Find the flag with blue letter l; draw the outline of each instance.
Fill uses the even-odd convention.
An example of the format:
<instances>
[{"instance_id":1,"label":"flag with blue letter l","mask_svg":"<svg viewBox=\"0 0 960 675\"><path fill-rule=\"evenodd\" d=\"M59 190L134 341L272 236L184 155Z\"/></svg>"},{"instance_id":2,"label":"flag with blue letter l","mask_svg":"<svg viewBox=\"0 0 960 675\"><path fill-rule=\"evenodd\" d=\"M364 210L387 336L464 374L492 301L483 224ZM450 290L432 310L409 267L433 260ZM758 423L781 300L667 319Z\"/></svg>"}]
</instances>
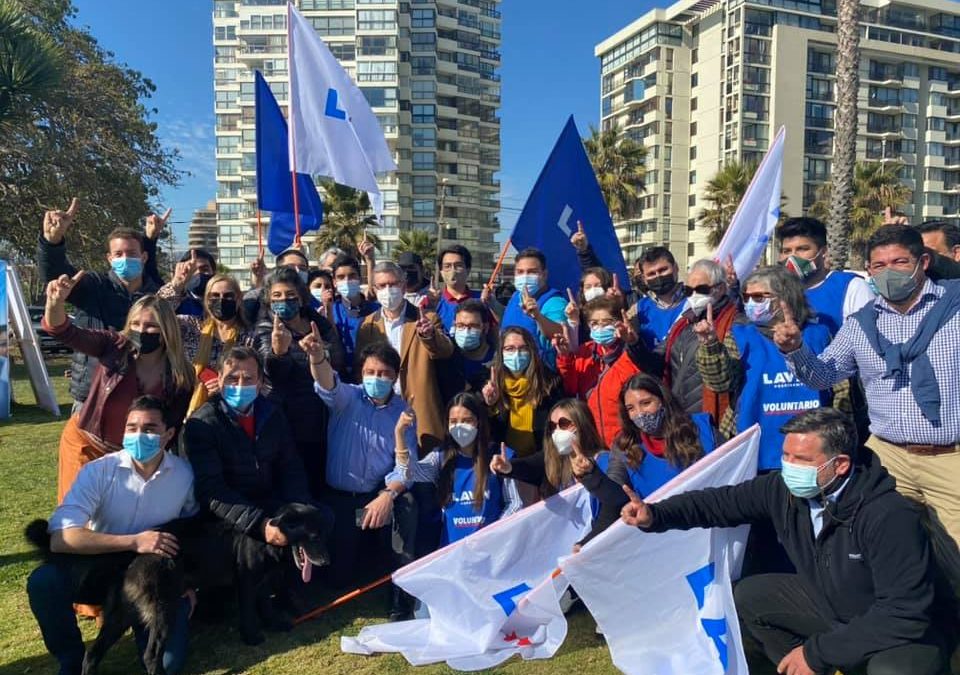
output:
<instances>
[{"instance_id":1,"label":"flag with blue letter l","mask_svg":"<svg viewBox=\"0 0 960 675\"><path fill-rule=\"evenodd\" d=\"M748 675L730 581L738 576L748 526L730 529L699 529L649 534L619 521L589 543L579 553L561 562L561 570L588 608L606 638L614 664L627 675ZM737 484L755 477L760 433L755 425L702 459L648 497L651 502L686 491Z\"/></svg>"},{"instance_id":2,"label":"flag with blue letter l","mask_svg":"<svg viewBox=\"0 0 960 675\"><path fill-rule=\"evenodd\" d=\"M512 244L518 251L530 246L542 250L547 259L549 286L560 290L566 288L575 289L579 288L581 274L576 251L570 241L579 220L595 253L608 271L619 275L620 284L624 287L630 286L620 244L615 233L610 214L574 121L571 115L565 126L529 196L511 235Z\"/></svg>"},{"instance_id":3,"label":"flag with blue letter l","mask_svg":"<svg viewBox=\"0 0 960 675\"><path fill-rule=\"evenodd\" d=\"M288 127L282 112L268 84L260 72L255 72L255 94L257 198L259 209L272 212L270 224L268 247L275 255L290 247L295 238L294 202L292 178L288 153ZM297 173L297 204L299 208L301 233L319 229L322 221L322 204L312 177L303 173Z\"/></svg>"}]
</instances>

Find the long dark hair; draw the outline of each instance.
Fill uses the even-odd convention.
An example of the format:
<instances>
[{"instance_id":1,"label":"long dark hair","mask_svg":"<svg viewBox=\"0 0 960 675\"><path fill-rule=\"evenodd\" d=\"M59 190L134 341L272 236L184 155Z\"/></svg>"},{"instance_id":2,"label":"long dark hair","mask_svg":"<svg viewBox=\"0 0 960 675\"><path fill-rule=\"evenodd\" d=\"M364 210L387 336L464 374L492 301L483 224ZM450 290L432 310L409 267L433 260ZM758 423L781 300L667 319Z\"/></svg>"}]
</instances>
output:
<instances>
[{"instance_id":1,"label":"long dark hair","mask_svg":"<svg viewBox=\"0 0 960 675\"><path fill-rule=\"evenodd\" d=\"M496 384L501 394L501 402L505 391L506 366L504 366L502 353L506 337L512 334L520 335L531 356L530 363L523 374L527 379L529 386L526 400L536 409L544 400L548 399L559 385L559 377L546 367L539 352L539 347L533 335L524 328L514 326L504 329L501 334L498 347L491 365L499 375Z\"/></svg>"},{"instance_id":2,"label":"long dark hair","mask_svg":"<svg viewBox=\"0 0 960 675\"><path fill-rule=\"evenodd\" d=\"M577 440L582 454L591 458L604 449L603 441L597 429L593 416L585 402L579 399L567 398L556 403L549 411L549 416L558 409L564 412L577 429ZM546 485L541 486L541 492L548 496L571 484L574 479L570 456L560 456L552 439L550 424L544 430L543 447Z\"/></svg>"},{"instance_id":3,"label":"long dark hair","mask_svg":"<svg viewBox=\"0 0 960 675\"><path fill-rule=\"evenodd\" d=\"M478 433L474 444L475 448L473 460L474 481L473 500L474 510L478 512L483 508L489 468L490 427L486 407L481 399L473 393L461 392L453 397L448 404L446 418L448 425L450 412L454 407L463 407L470 411L477 420ZM448 431L443 440L440 451L442 455L438 481L438 494L440 504L444 506L451 502L453 495L453 484L456 461L461 449Z\"/></svg>"},{"instance_id":4,"label":"long dark hair","mask_svg":"<svg viewBox=\"0 0 960 675\"><path fill-rule=\"evenodd\" d=\"M645 391L658 398L665 411L663 430L666 460L672 465L681 468L687 468L702 457L704 453L697 428L690 415L684 411L659 380L646 374L636 374L624 386L619 399L619 410L621 425L621 431L613 442L614 448L624 453L631 468L636 468L642 463L645 454L639 430L631 420L625 404L625 396L628 391Z\"/></svg>"}]
</instances>

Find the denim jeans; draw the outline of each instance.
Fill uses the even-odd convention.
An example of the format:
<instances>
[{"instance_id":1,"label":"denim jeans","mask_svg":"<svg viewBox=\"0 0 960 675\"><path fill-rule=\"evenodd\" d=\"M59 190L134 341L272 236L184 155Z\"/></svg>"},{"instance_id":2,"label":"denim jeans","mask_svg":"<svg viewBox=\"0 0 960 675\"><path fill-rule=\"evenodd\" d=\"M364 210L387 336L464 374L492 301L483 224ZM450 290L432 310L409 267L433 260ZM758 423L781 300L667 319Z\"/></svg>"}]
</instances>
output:
<instances>
[{"instance_id":1,"label":"denim jeans","mask_svg":"<svg viewBox=\"0 0 960 675\"><path fill-rule=\"evenodd\" d=\"M27 582L27 592L31 609L38 623L47 649L59 661L60 675L77 675L81 672L85 649L73 608L75 602L98 604L103 601L103 584L90 581L90 569L100 564L101 580L104 574L123 575L123 559L115 556L81 556L77 555L61 562L47 563L34 570ZM175 675L182 669L187 651L190 604L184 597L165 647L163 662L168 673ZM147 642L147 635L142 625L134 625L134 633L141 656Z\"/></svg>"}]
</instances>

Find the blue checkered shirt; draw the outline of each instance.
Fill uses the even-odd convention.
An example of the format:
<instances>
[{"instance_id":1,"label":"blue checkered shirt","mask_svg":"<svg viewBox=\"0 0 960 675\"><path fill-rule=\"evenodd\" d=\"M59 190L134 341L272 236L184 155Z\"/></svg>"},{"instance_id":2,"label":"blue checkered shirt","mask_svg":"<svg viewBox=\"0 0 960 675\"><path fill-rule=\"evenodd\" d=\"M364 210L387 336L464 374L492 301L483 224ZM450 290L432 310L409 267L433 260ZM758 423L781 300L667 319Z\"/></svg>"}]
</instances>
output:
<instances>
[{"instance_id":1,"label":"blue checkered shirt","mask_svg":"<svg viewBox=\"0 0 960 675\"><path fill-rule=\"evenodd\" d=\"M805 384L816 389L825 389L847 378L858 375L863 383L869 408L870 432L896 444L921 444L952 445L960 441L960 314L956 314L933 336L927 352L938 381L941 398L941 426L935 428L922 414L908 385L913 364L908 365L904 374L891 378L884 378L885 364L881 357L872 349L858 321L851 318L845 321L831 344L818 357L805 345L785 357L789 366ZM902 344L911 338L945 289L926 279L919 300L905 315L897 311L879 296L872 305L878 313L878 331L893 344Z\"/></svg>"}]
</instances>

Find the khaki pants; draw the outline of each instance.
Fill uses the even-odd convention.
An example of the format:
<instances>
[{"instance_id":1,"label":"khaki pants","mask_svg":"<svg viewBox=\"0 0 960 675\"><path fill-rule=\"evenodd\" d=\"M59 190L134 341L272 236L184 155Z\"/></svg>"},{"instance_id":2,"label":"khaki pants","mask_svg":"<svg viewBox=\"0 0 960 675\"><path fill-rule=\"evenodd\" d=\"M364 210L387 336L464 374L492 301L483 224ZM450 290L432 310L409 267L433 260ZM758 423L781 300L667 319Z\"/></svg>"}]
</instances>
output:
<instances>
[{"instance_id":1,"label":"khaki pants","mask_svg":"<svg viewBox=\"0 0 960 675\"><path fill-rule=\"evenodd\" d=\"M928 507L929 522L927 523L936 560L956 590L960 593L960 508L960 451L935 455L919 455L910 453L898 446L871 435L865 445L873 451L887 470L896 480L896 488L899 493Z\"/></svg>"}]
</instances>

